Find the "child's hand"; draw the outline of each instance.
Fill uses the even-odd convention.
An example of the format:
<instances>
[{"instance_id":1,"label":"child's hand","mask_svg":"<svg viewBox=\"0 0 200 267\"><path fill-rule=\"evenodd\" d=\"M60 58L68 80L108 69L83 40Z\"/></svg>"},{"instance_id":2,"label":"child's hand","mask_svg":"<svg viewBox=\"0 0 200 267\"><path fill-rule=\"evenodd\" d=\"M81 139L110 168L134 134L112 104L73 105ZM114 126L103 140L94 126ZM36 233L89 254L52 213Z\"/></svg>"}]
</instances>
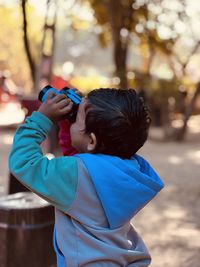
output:
<instances>
[{"instance_id":1,"label":"child's hand","mask_svg":"<svg viewBox=\"0 0 200 267\"><path fill-rule=\"evenodd\" d=\"M51 120L54 122L56 122L64 119L66 115L67 114L71 111L73 104L73 102L68 98L67 98L65 94L62 94L56 95L52 92L50 92L47 97L46 101L44 103L43 102L38 110L38 111L46 116Z\"/></svg>"}]
</instances>

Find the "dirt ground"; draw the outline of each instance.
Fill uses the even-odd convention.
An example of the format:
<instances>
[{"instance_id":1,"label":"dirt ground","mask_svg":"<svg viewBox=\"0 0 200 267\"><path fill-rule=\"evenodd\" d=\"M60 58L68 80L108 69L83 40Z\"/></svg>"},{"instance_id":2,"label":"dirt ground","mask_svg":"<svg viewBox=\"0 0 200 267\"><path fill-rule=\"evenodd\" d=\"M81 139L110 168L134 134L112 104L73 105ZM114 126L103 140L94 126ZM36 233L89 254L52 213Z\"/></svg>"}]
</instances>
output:
<instances>
[{"instance_id":1,"label":"dirt ground","mask_svg":"<svg viewBox=\"0 0 200 267\"><path fill-rule=\"evenodd\" d=\"M152 256L152 267L200 267L200 179L200 143L187 143L183 144L169 143L161 144L149 142L142 152L163 179L165 183L165 188L160 193L144 210L139 213L133 221L144 239L149 249Z\"/></svg>"},{"instance_id":2,"label":"dirt ground","mask_svg":"<svg viewBox=\"0 0 200 267\"><path fill-rule=\"evenodd\" d=\"M165 187L155 199L148 205L133 219L133 223L138 231L142 236L149 249L152 256L152 262L151 267L200 267L200 174L200 120L192 122L185 142L181 143L157 141L150 140L145 145L140 152L152 165L165 182ZM5 195L7 192L8 179L6 161L12 141L13 131L8 129L7 131L1 131L0 146L0 166L1 170L0 175L0 195Z\"/></svg>"},{"instance_id":3,"label":"dirt ground","mask_svg":"<svg viewBox=\"0 0 200 267\"><path fill-rule=\"evenodd\" d=\"M152 257L152 267L200 267L200 120L195 118L190 121L190 127L184 143L169 142L165 143L152 141L147 143L141 151L144 156L148 160L165 182L165 187L154 200L141 211L133 220L133 222L141 234L149 249Z\"/></svg>"}]
</instances>

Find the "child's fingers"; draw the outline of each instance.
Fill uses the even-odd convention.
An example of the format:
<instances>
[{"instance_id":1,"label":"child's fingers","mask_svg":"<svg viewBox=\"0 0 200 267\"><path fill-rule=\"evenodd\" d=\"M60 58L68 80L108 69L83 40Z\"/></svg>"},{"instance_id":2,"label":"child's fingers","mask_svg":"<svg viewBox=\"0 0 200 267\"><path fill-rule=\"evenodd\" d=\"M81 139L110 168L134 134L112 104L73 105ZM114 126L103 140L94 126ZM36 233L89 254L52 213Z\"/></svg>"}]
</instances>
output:
<instances>
[{"instance_id":1,"label":"child's fingers","mask_svg":"<svg viewBox=\"0 0 200 267\"><path fill-rule=\"evenodd\" d=\"M66 106L70 104L71 100L68 98L64 98L62 99L58 102L56 104L59 109L61 109Z\"/></svg>"},{"instance_id":2,"label":"child's fingers","mask_svg":"<svg viewBox=\"0 0 200 267\"><path fill-rule=\"evenodd\" d=\"M60 110L60 114L63 115L64 115L70 112L72 108L73 104L73 103L71 100L70 103L66 106L65 106L61 109Z\"/></svg>"},{"instance_id":3,"label":"child's fingers","mask_svg":"<svg viewBox=\"0 0 200 267\"><path fill-rule=\"evenodd\" d=\"M56 103L57 103L64 99L67 99L67 96L64 94L59 94L55 96L53 102Z\"/></svg>"},{"instance_id":4,"label":"child's fingers","mask_svg":"<svg viewBox=\"0 0 200 267\"><path fill-rule=\"evenodd\" d=\"M79 106L79 109L80 113L79 114L81 115L79 115L81 119L82 120L83 120L84 122L85 118L87 112L88 102L86 98L82 98L82 100Z\"/></svg>"}]
</instances>

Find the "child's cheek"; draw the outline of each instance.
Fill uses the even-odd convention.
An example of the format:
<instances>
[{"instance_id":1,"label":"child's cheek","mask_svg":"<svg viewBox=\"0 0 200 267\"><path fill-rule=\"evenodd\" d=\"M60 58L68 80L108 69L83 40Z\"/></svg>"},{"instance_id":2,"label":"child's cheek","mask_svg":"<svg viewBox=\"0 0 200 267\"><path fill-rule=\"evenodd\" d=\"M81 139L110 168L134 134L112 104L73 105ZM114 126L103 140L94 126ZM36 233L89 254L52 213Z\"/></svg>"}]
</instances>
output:
<instances>
[{"instance_id":1,"label":"child's cheek","mask_svg":"<svg viewBox=\"0 0 200 267\"><path fill-rule=\"evenodd\" d=\"M70 127L70 136L72 136L73 132L73 123Z\"/></svg>"},{"instance_id":2,"label":"child's cheek","mask_svg":"<svg viewBox=\"0 0 200 267\"><path fill-rule=\"evenodd\" d=\"M70 128L70 135L72 139L74 135L75 137L77 130L76 123L73 123Z\"/></svg>"}]
</instances>

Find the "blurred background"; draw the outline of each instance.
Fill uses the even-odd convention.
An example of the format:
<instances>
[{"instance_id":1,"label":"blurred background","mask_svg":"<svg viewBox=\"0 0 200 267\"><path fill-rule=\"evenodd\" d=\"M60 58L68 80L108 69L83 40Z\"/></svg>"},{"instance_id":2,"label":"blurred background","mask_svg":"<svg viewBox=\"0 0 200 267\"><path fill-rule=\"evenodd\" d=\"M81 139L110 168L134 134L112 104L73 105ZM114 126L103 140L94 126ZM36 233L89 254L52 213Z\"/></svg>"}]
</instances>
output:
<instances>
[{"instance_id":1,"label":"blurred background","mask_svg":"<svg viewBox=\"0 0 200 267\"><path fill-rule=\"evenodd\" d=\"M10 192L10 176L7 165L7 159L16 127L39 106L38 93L44 85L50 84L59 89L65 86L73 86L86 93L95 88L104 87L135 88L147 104L151 112L152 122L149 136L149 140L140 152L153 166L164 180L166 187L155 200L142 211L133 221L146 242L152 256L152 267L199 267L200 243L200 181L199 177L200 161L200 2L195 0L59 0L13 0L9 1L0 0L0 157L0 196L7 196ZM44 150L56 154L59 149L56 142L56 132L44 143Z\"/></svg>"}]
</instances>

